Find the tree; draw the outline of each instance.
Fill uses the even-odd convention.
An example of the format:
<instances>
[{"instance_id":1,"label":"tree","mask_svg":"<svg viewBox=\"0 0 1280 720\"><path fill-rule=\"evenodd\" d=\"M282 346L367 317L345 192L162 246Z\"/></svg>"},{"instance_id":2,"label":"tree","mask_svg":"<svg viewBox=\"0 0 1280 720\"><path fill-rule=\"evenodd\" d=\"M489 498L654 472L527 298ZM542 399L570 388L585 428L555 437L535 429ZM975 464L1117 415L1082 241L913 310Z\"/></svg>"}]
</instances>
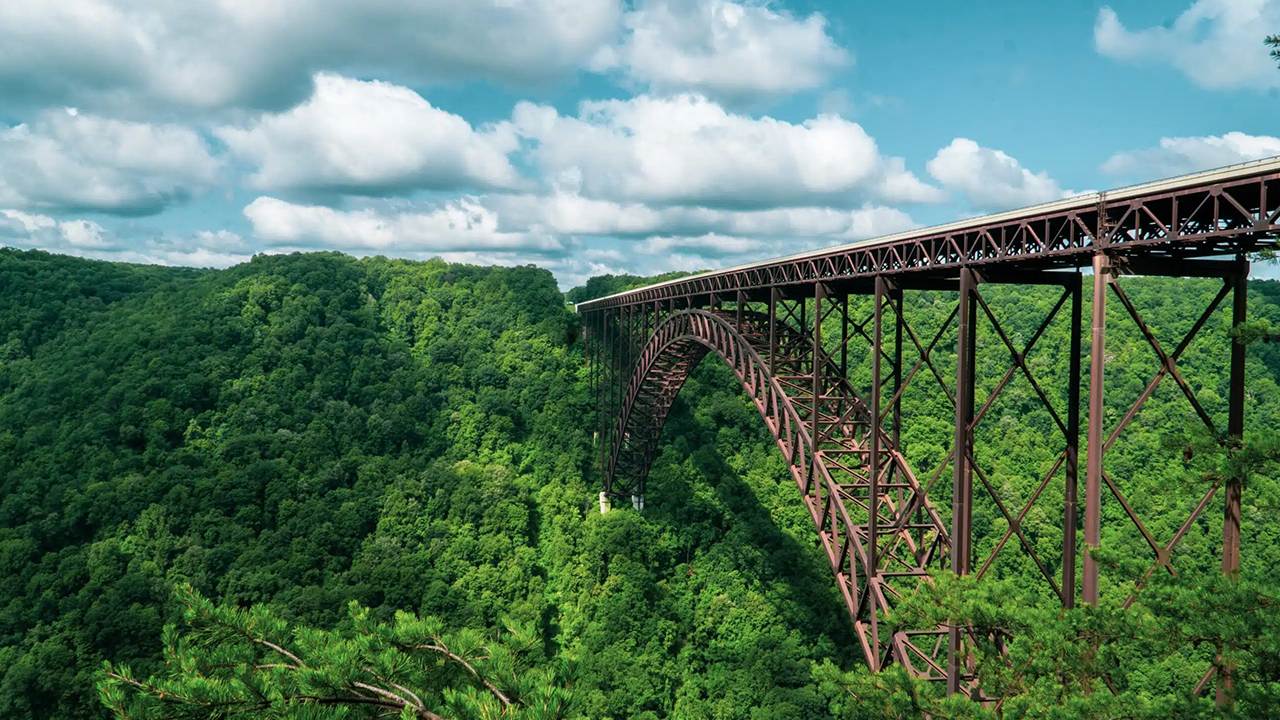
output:
<instances>
[{"instance_id":1,"label":"tree","mask_svg":"<svg viewBox=\"0 0 1280 720\"><path fill-rule=\"evenodd\" d=\"M534 268L496 268L322 254L264 256L226 270L194 271L109 263L0 249L0 569L0 717L106 718L112 709L143 717L434 715L461 720L486 711L503 717L686 718L990 716L988 709L895 670L867 673L808 514L763 423L726 365L711 358L696 370L673 408L649 479L652 501L644 512L597 513L591 393L576 319L550 273ZM1280 592L1273 571L1280 563L1280 483L1272 428L1280 424L1280 282L1250 283L1250 324L1235 333L1247 346L1248 427L1259 433L1230 448L1181 421L1192 413L1168 378L1108 457L1108 470L1162 541L1209 488L1245 468L1241 579L1201 585L1220 574L1221 512L1206 512L1186 530L1172 559L1185 587L1150 582L1127 614L1116 606L1148 567L1149 548L1116 503L1104 502L1104 608L1064 614L1034 565L1010 545L986 577L1002 582L986 590L938 581L936 602L919 597L920 624L947 618L1010 635L976 648L988 689L1007 696L1003 717L1160 717L1214 713L1213 686L1192 701L1188 691L1214 663L1232 670L1239 716L1276 716L1280 703ZM981 461L1007 502L1026 500L1061 449L1029 383L1014 381L986 416ZM918 380L903 395L903 446L917 467L938 467L953 437L947 395ZM1184 330L1221 287L1218 282L1132 278L1125 286L1162 338ZM1108 329L1108 414L1118 418L1159 366L1138 328L1116 320ZM1189 345L1177 365L1209 414L1222 418L1228 398L1225 342ZM1060 553L1062 482L1053 482L1019 526L1051 565ZM1057 294L994 286L985 298L1025 339ZM1030 359L1041 381L1068 369L1067 323L1055 323ZM940 293L921 293L906 310L931 335L954 305ZM992 543L1005 522L990 499L975 491L974 535ZM1004 346L978 343L979 391L998 383ZM618 276L588 282L578 300L649 282ZM857 387L869 384L869 355L854 346L848 368ZM904 602L885 623L912 627ZM175 604L171 588L188 583L216 604L184 591ZM866 317L872 301L854 296L850 310ZM1082 635L1098 641L1099 653L1083 654ZM1208 322L1228 330L1222 311Z\"/></svg>"},{"instance_id":2,"label":"tree","mask_svg":"<svg viewBox=\"0 0 1280 720\"><path fill-rule=\"evenodd\" d=\"M307 719L387 716L433 720L449 718L504 718L540 720L564 717L572 698L560 685L563 669L542 657L542 642L534 631L512 627L499 639L471 631L446 631L439 620L398 612L390 623L373 621L368 610L352 602L347 622L332 631L291 626L265 605L242 609L214 604L186 586L176 591L185 609L183 626L166 626L163 671L141 680L127 667L105 662L98 685L100 700L117 718L245 718L270 717Z\"/></svg>"},{"instance_id":3,"label":"tree","mask_svg":"<svg viewBox=\"0 0 1280 720\"><path fill-rule=\"evenodd\" d=\"M1268 36L1264 41L1267 46L1271 47L1271 57L1280 63L1280 34Z\"/></svg>"}]
</instances>

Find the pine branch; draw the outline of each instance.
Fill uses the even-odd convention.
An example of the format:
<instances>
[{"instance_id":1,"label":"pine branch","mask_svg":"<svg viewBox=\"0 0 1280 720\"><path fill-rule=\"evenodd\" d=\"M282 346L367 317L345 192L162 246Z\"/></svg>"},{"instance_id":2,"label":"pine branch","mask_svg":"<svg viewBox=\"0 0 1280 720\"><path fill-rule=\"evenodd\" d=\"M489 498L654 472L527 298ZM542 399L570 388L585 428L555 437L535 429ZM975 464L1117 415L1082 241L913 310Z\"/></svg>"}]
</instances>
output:
<instances>
[{"instance_id":1,"label":"pine branch","mask_svg":"<svg viewBox=\"0 0 1280 720\"><path fill-rule=\"evenodd\" d=\"M305 662L296 655L277 644L262 638L257 638L245 633L245 636L258 644L268 648L289 659L294 663L292 667L295 669L299 669L307 667Z\"/></svg>"},{"instance_id":2,"label":"pine branch","mask_svg":"<svg viewBox=\"0 0 1280 720\"><path fill-rule=\"evenodd\" d=\"M443 717L391 691L361 682L357 681L352 683L353 686L367 691L384 698L396 705L399 709L408 708L412 709L418 717L424 720L446 720ZM374 700L367 698L361 699L366 702Z\"/></svg>"},{"instance_id":3,"label":"pine branch","mask_svg":"<svg viewBox=\"0 0 1280 720\"><path fill-rule=\"evenodd\" d=\"M480 683L503 704L504 708L509 708L513 701L494 684L480 674L476 668L463 657L453 652L437 638L435 643L428 643L413 645L406 648L412 650L425 650L437 653L462 666L474 679Z\"/></svg>"},{"instance_id":4,"label":"pine branch","mask_svg":"<svg viewBox=\"0 0 1280 720\"><path fill-rule=\"evenodd\" d=\"M241 707L245 709L265 709L269 706L269 702L255 702L243 700L233 700L218 702L203 700L199 700L173 692L146 682L140 681L113 671L107 671L106 676L136 689L146 695L165 703L176 705L189 705L207 708L224 708Z\"/></svg>"}]
</instances>

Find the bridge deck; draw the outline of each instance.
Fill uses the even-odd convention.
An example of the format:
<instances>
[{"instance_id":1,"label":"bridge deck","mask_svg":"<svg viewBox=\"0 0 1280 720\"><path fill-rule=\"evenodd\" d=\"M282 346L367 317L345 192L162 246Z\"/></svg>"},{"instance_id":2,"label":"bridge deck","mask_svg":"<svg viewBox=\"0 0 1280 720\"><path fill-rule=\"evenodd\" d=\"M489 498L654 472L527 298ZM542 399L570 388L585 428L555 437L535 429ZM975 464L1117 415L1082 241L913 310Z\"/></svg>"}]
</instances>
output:
<instances>
[{"instance_id":1,"label":"bridge deck","mask_svg":"<svg viewBox=\"0 0 1280 720\"><path fill-rule=\"evenodd\" d=\"M976 629L957 626L896 630L882 622L900 593L926 583L924 571L946 565L953 573L983 578L1003 548L1021 549L1063 607L1099 603L1101 571L1095 554L1077 548L1101 546L1103 488L1108 488L1125 515L1107 523L1131 521L1152 552L1139 547L1135 558L1150 564L1136 583L1118 573L1107 593L1125 592L1131 603L1152 573L1167 567L1183 537L1222 496L1221 570L1230 575L1239 569L1244 478L1239 470L1209 487L1166 542L1124 497L1133 489L1106 464L1108 449L1133 421L1163 379L1177 387L1206 432L1228 450L1243 444L1246 347L1230 331L1247 320L1248 261L1201 259L1246 254L1280 245L1280 161L1279 157L1070 199L692 276L580 303L591 381L597 400L597 444L604 478L601 508L629 497L633 508L644 509L645 479L669 409L694 366L712 349L733 369L781 451L826 552L869 668L899 662L912 675L946 681L948 692L984 692L974 673ZM980 424L1006 385L1019 376L1032 387L1033 411L1051 417L1041 449L1057 458L1049 468L996 469L979 461L979 436L1000 432L1001 423ZM1223 283L1171 352L1161 343L1120 281L1127 274L1215 277ZM1160 360L1159 368L1117 421L1104 404L1107 326L1127 318ZM1225 433L1178 366L1182 353L1198 336L1217 335L1228 370ZM940 441L949 451L922 483L916 481L903 437L903 390L931 397L912 418L947 416L954 439ZM1002 283L1061 285L1053 308L1023 307L1040 320L1034 333L1015 346L1002 318L983 298L984 285ZM935 300L955 310L930 334L917 333L902 307L905 294L935 289L955 293ZM1065 373L1032 367L1026 356L1052 323L1069 323ZM1032 507L1061 517L1061 557L1048 559L1020 523ZM973 522L974 497L994 506L1008 527L979 565ZM985 378L1004 373L978 396L978 328L1009 351L983 357ZM871 381L856 389L849 381L850 344L865 354ZM1231 687L1230 670L1209 666L1195 689ZM932 363L954 337L954 383ZM1063 272L1092 265L1091 325L1085 326L1083 272ZM1059 482L1061 506L1050 510L1045 489ZM1085 328L1089 329L1087 401L1084 392ZM1003 489L1011 480L1032 491L1029 496ZM1208 321L1230 307L1230 325ZM1109 296L1120 303L1112 320L1107 321ZM868 302L848 303L852 294L866 294Z\"/></svg>"},{"instance_id":2,"label":"bridge deck","mask_svg":"<svg viewBox=\"0 0 1280 720\"><path fill-rule=\"evenodd\" d=\"M879 275L953 276L960 267L1002 265L1013 271L1029 268L1045 269L1086 266L1097 249L1134 259L1176 259L1237 254L1275 246L1280 231L1280 156L1153 182L1087 194L1030 207L681 278L580 303L579 313L656 301L759 290L818 282L855 282Z\"/></svg>"}]
</instances>

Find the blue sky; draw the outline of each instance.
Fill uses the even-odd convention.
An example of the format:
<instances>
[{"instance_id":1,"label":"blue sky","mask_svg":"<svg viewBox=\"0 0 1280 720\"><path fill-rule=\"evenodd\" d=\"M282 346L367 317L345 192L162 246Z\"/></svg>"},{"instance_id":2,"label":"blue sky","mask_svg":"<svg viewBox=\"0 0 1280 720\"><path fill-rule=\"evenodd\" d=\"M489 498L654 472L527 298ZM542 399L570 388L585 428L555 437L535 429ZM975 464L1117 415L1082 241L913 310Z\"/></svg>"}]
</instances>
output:
<instances>
[{"instance_id":1,"label":"blue sky","mask_svg":"<svg viewBox=\"0 0 1280 720\"><path fill-rule=\"evenodd\" d=\"M0 7L0 244L128 261L226 267L259 252L314 250L548 267L567 288L593 274L715 267L869 237L917 226L1280 153L1280 72L1261 43L1264 34L1280 31L1280 0L1199 0L1044 3L870 3L736 0L380 0L229 0L200 4L160 0L53 0Z\"/></svg>"}]
</instances>

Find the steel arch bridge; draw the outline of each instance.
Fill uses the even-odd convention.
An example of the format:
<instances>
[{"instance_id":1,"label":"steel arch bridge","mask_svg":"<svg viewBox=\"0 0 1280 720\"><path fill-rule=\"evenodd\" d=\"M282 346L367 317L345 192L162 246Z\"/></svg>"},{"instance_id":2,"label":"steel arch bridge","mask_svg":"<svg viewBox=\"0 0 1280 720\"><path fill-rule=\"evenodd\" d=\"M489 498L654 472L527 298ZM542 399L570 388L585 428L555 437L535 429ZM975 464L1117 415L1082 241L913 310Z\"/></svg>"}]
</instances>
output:
<instances>
[{"instance_id":1,"label":"steel arch bridge","mask_svg":"<svg viewBox=\"0 0 1280 720\"><path fill-rule=\"evenodd\" d=\"M1229 478L1207 489L1171 537L1157 537L1106 467L1107 453L1161 384L1176 387L1190 411L1225 446L1239 445L1244 428L1244 346L1223 333L1218 346L1230 372L1225 428L1204 408L1178 362L1221 307L1228 307L1232 328L1246 319L1248 255L1280 245L1280 158L1274 158L684 278L580 303L597 407L603 513L617 503L643 510L646 479L667 415L690 373L708 355L716 355L732 369L782 454L832 569L869 668L898 663L914 676L946 682L948 691L981 694L969 651L973 638L964 629L930 627L889 631L880 616L937 569L984 577L1000 552L1023 552L1062 606L1099 602L1099 564L1087 549L1100 547L1101 502L1116 502L1151 552L1149 573L1172 568L1174 551L1198 519L1215 506L1223 514L1221 571L1232 574L1239 568L1242 477ZM1060 451L1022 507L1011 504L974 456L984 417L1015 378L1029 385ZM1163 346L1120 279L1131 274L1218 279L1218 292L1174 347ZM1128 410L1108 427L1104 405L1108 300L1114 299L1154 354L1158 368ZM947 410L951 445L942 464L921 475L910 465L902 440L902 397L908 389L937 393ZM1043 286L1057 299L1019 339L982 289L995 285ZM1027 537L1022 523L1050 485L1061 484L1061 555L1056 571ZM1028 358L1053 322L1070 324L1065 372L1048 382ZM974 368L979 324L1002 351L1008 366L978 404ZM976 556L972 520L976 492L993 503L1005 525L985 559ZM932 332L918 332L905 311L904 297L918 293L953 306L945 322ZM1087 280L1092 294L1087 383L1083 377L1082 293ZM1209 668L1195 690L1231 684ZM871 378L860 388L850 379L851 361ZM1086 440L1083 473L1080 460L1082 423Z\"/></svg>"}]
</instances>

